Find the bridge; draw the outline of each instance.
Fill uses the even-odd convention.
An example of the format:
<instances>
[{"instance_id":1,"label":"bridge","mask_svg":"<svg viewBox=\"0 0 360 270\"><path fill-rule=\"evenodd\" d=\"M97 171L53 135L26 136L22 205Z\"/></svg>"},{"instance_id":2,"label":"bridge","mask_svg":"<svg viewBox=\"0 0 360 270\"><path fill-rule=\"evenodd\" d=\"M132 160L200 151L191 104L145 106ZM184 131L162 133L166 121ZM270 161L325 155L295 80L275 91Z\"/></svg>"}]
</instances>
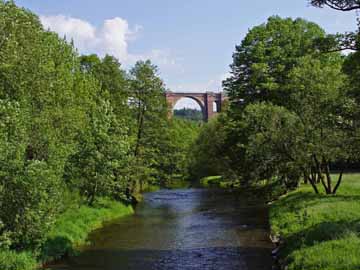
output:
<instances>
[{"instance_id":1,"label":"bridge","mask_svg":"<svg viewBox=\"0 0 360 270\"><path fill-rule=\"evenodd\" d=\"M172 116L174 108L176 104L180 99L184 98L188 98L192 99L198 103L203 114L203 118L206 123L209 120L222 110L223 104L227 97L222 93L218 93L210 92L200 93L174 92L168 91L165 93L167 102L169 104L171 115Z\"/></svg>"}]
</instances>

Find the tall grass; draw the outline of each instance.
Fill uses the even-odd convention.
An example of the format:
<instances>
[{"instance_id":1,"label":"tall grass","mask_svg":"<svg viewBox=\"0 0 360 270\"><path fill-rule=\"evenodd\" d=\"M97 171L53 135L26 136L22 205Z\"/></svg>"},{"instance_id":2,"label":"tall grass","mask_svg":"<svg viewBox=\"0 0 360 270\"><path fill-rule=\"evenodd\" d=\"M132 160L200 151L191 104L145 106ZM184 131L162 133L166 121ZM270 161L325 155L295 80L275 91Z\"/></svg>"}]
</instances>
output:
<instances>
[{"instance_id":1,"label":"tall grass","mask_svg":"<svg viewBox=\"0 0 360 270\"><path fill-rule=\"evenodd\" d=\"M77 247L86 244L87 237L90 232L102 226L104 222L119 218L134 213L132 206L126 206L122 203L108 199L102 198L96 202L94 206L91 207L84 205L78 208L70 209L63 214L59 220L58 220L48 236L41 253L41 259L43 262L56 259L68 255L72 255L76 254Z\"/></svg>"},{"instance_id":2,"label":"tall grass","mask_svg":"<svg viewBox=\"0 0 360 270\"><path fill-rule=\"evenodd\" d=\"M14 251L0 250L0 270L34 270L42 263L48 262L69 255L75 255L79 247L86 244L87 238L90 232L102 226L106 222L134 213L132 206L125 206L123 203L104 198L97 200L94 206L90 207L86 205L78 206L73 206L63 213L47 236L47 240L41 249L40 254L37 252L25 252L19 253Z\"/></svg>"},{"instance_id":3,"label":"tall grass","mask_svg":"<svg viewBox=\"0 0 360 270\"><path fill-rule=\"evenodd\" d=\"M314 194L311 187L304 185L297 190L283 197L272 205L270 212L270 221L273 234L281 236L285 243L280 253L282 259L284 264L288 265L288 269L330 270L335 269L343 270L352 269L360 269L360 174L348 174L344 176L344 181L336 196L331 196L323 194L319 195Z\"/></svg>"}]
</instances>

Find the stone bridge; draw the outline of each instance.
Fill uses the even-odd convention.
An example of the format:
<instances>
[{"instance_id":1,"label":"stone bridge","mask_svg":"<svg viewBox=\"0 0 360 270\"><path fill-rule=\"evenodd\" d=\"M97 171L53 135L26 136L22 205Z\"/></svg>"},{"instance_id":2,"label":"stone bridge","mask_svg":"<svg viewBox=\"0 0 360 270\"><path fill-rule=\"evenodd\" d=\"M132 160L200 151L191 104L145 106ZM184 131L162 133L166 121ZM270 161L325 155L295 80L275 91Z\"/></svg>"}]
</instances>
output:
<instances>
[{"instance_id":1,"label":"stone bridge","mask_svg":"<svg viewBox=\"0 0 360 270\"><path fill-rule=\"evenodd\" d=\"M180 99L185 98L189 98L195 100L199 105L203 114L203 118L206 122L213 117L222 110L223 104L226 99L225 95L222 93L207 92L203 93L192 93L182 92L184 93L167 91L165 94L166 95L166 99L168 103L170 108L171 116L172 116L174 108L176 104Z\"/></svg>"}]
</instances>

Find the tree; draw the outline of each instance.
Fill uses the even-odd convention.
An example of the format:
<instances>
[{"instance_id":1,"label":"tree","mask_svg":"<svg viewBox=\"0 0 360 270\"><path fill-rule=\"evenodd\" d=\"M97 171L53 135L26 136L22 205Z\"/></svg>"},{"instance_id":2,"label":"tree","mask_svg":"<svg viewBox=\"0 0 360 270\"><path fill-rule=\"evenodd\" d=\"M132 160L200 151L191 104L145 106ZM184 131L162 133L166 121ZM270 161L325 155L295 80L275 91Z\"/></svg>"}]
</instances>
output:
<instances>
[{"instance_id":1,"label":"tree","mask_svg":"<svg viewBox=\"0 0 360 270\"><path fill-rule=\"evenodd\" d=\"M102 196L109 196L118 199L127 199L125 195L126 187L126 181L123 172L128 160L129 150L129 140L127 134L127 127L122 123L117 120L112 110L110 103L100 99L99 103L91 113L89 126L79 134L78 140L79 142L78 151L72 155L69 159L68 167L66 171L66 177L73 187L77 188L83 196L85 196L89 205L92 205L97 197Z\"/></svg>"},{"instance_id":2,"label":"tree","mask_svg":"<svg viewBox=\"0 0 360 270\"><path fill-rule=\"evenodd\" d=\"M225 128L223 117L223 115L220 115L212 119L207 123L202 126L197 137L191 145L189 153L189 172L192 178L198 180L206 176L225 175L230 176L232 169L227 163L228 160L224 150L227 149L224 144L226 139Z\"/></svg>"},{"instance_id":3,"label":"tree","mask_svg":"<svg viewBox=\"0 0 360 270\"><path fill-rule=\"evenodd\" d=\"M266 101L280 105L285 103L289 94L283 87L286 83L288 73L296 64L298 58L308 54L314 54L313 43L316 38L324 37L325 33L319 26L314 23L299 19L293 20L289 18L285 19L278 17L270 17L266 23L251 29L239 46L237 46L233 55L233 62L231 65L231 77L224 81L224 88L232 102L230 104L233 112L241 110L245 105L257 101Z\"/></svg>"},{"instance_id":4,"label":"tree","mask_svg":"<svg viewBox=\"0 0 360 270\"><path fill-rule=\"evenodd\" d=\"M0 204L1 234L9 236L11 246L19 249L38 248L60 212L63 201L61 194L64 188L63 179L64 167L68 158L76 148L76 134L85 127L87 122L87 112L93 99L94 90L97 86L92 79L81 72L77 54L72 46L68 44L54 33L44 31L38 17L26 10L18 7L11 1L0 1L0 112L0 147L2 155L0 159Z\"/></svg>"},{"instance_id":5,"label":"tree","mask_svg":"<svg viewBox=\"0 0 360 270\"><path fill-rule=\"evenodd\" d=\"M336 10L343 11L349 11L353 10L360 9L360 1L356 0L311 0L310 3L315 6L318 7L322 7L326 6Z\"/></svg>"},{"instance_id":6,"label":"tree","mask_svg":"<svg viewBox=\"0 0 360 270\"><path fill-rule=\"evenodd\" d=\"M308 159L307 166L307 173L309 181L315 183L314 173L324 187L326 193L331 194L336 193L341 181L342 174L341 172L335 188L332 184L332 178L330 172L331 163L338 162L343 165L350 159L350 143L352 136L351 132L353 124L351 116L355 108L355 103L353 99L348 96L345 87L345 77L342 71L342 62L341 57L337 54L331 55L327 55L319 59L315 59L309 56L299 60L299 65L293 69L289 76L289 86L292 91L289 101L289 108L298 115L304 125L305 131L304 141ZM342 166L342 171L346 168Z\"/></svg>"},{"instance_id":7,"label":"tree","mask_svg":"<svg viewBox=\"0 0 360 270\"><path fill-rule=\"evenodd\" d=\"M168 110L165 97L164 99L165 89L164 84L157 74L157 68L149 61L138 61L130 71L130 92L129 97L130 109L135 120L135 123L131 131L134 137L133 149L134 163L133 180L130 188L134 194L142 189L142 183L147 181L152 183L160 180L156 178L161 176L161 164L158 162L161 157L161 142L166 134L165 130L167 126L167 115Z\"/></svg>"},{"instance_id":8,"label":"tree","mask_svg":"<svg viewBox=\"0 0 360 270\"><path fill-rule=\"evenodd\" d=\"M6 243L0 243L0 247L6 245L19 249L30 248L36 249L40 247L41 243L45 238L47 232L51 227L60 210L62 185L52 167L44 161L34 160L26 161L26 146L28 140L25 127L25 121L27 118L21 110L18 103L0 100L0 149L2 154L0 158L0 224L2 224L2 228L0 228L0 238L5 235Z\"/></svg>"},{"instance_id":9,"label":"tree","mask_svg":"<svg viewBox=\"0 0 360 270\"><path fill-rule=\"evenodd\" d=\"M343 70L344 72L347 76L347 83L346 87L348 90L348 94L355 99L358 104L360 103L360 95L359 91L360 87L360 82L359 78L360 74L360 52L353 52L355 53L350 53L345 59L343 66ZM357 112L357 117L359 117L359 115L360 111Z\"/></svg>"},{"instance_id":10,"label":"tree","mask_svg":"<svg viewBox=\"0 0 360 270\"><path fill-rule=\"evenodd\" d=\"M360 22L358 19L358 27L357 31L344 33L345 34L338 33L334 35L329 35L325 38L317 40L317 47L321 50L326 52L348 50L356 50L356 51L360 50L360 37L359 33L360 29ZM352 11L360 9L360 2L357 0L310 0L310 2L313 6L321 8L325 7L329 7L335 10L342 11Z\"/></svg>"},{"instance_id":11,"label":"tree","mask_svg":"<svg viewBox=\"0 0 360 270\"><path fill-rule=\"evenodd\" d=\"M193 150L192 146L197 137L199 133L200 127L196 122L192 121L173 118L174 119L169 120L166 130L167 135L161 143L162 143L160 160L161 168L163 172L163 176L164 180L171 181L173 177L177 178L188 179L191 172L188 170L190 161L190 155Z\"/></svg>"},{"instance_id":12,"label":"tree","mask_svg":"<svg viewBox=\"0 0 360 270\"><path fill-rule=\"evenodd\" d=\"M119 62L114 56L106 55L103 59L99 59L97 55L90 55L86 56L80 56L81 69L86 73L90 73L99 83L102 92L108 93L111 104L114 112L119 119L125 119L130 120L128 116L129 114L128 106L129 90L129 85L127 75L125 71L121 68L121 64Z\"/></svg>"},{"instance_id":13,"label":"tree","mask_svg":"<svg viewBox=\"0 0 360 270\"><path fill-rule=\"evenodd\" d=\"M332 194L336 192L341 182L341 174L334 188L330 172L330 165L335 162L345 164L350 156L350 140L354 136L348 131L353 129L354 100L349 97L344 83L345 78L342 72L342 57L337 53L322 54L313 50L313 42L325 35L324 31L316 25L300 19L294 20L277 18L269 18L268 24L251 29L241 45L236 48L232 70L232 77L223 83L229 93L231 105L228 115L230 120L227 126L227 147L230 159L238 162L237 167L244 168L237 171L249 179L255 179L268 178L276 175L282 179L281 174L287 172L286 168L297 168L293 171L302 170L302 174L309 180L317 193L316 181L321 181L327 194ZM295 115L300 120L302 132L294 134L292 128L288 131L280 126L276 128L271 125L275 123L265 115L273 115L274 119L281 118L285 126L290 124L291 115ZM269 145L261 144L261 140L257 142L259 132L268 134ZM256 119L255 124L249 129L248 117ZM254 177L244 171L252 167ZM289 29L292 24L294 28L293 32L289 33ZM297 139L296 144L289 139ZM283 144L287 145L285 152ZM264 102L266 107L261 107ZM257 160L262 161L258 165ZM274 108L268 106L279 106Z\"/></svg>"},{"instance_id":14,"label":"tree","mask_svg":"<svg viewBox=\"0 0 360 270\"><path fill-rule=\"evenodd\" d=\"M281 184L286 189L297 187L303 172L304 162L306 155L303 150L305 146L304 141L304 126L299 117L294 113L281 106L277 106L267 103L255 103L247 106L244 112L241 126L247 134L247 143L243 145L246 158L247 169L252 169L247 178L253 181L267 180L270 183L275 180Z\"/></svg>"}]
</instances>

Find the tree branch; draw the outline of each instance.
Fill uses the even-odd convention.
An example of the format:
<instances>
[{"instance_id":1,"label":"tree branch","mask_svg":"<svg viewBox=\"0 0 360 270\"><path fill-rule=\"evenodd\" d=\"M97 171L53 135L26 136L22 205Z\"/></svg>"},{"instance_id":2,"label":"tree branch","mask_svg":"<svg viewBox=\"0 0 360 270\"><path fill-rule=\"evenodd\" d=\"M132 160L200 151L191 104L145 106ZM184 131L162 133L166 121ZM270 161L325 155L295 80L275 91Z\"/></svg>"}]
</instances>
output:
<instances>
[{"instance_id":1,"label":"tree branch","mask_svg":"<svg viewBox=\"0 0 360 270\"><path fill-rule=\"evenodd\" d=\"M312 5L316 7L322 7L327 6L335 10L342 11L350 11L360 9L360 1L356 0L312 0L310 1L311 5Z\"/></svg>"}]
</instances>

